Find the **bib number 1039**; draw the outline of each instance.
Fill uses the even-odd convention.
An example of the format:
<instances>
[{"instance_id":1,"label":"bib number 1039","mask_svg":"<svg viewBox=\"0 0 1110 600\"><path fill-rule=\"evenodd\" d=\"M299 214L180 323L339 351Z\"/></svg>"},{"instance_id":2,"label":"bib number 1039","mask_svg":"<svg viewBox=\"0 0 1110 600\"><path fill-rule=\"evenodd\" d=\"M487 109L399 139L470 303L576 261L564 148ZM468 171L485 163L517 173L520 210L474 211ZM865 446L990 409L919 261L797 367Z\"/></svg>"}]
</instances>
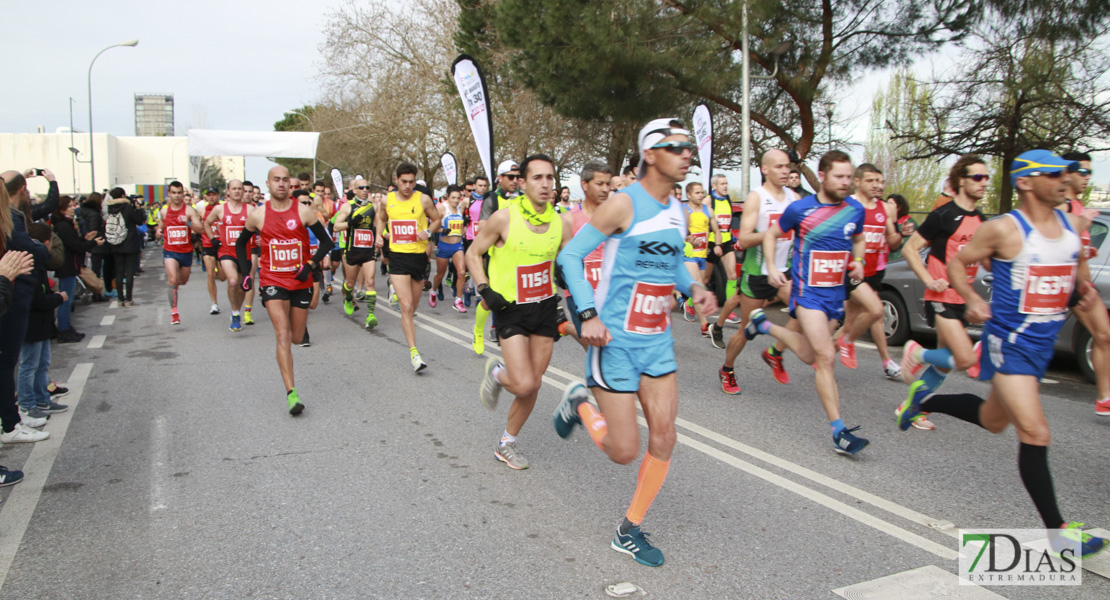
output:
<instances>
[{"instance_id":1,"label":"bib number 1039","mask_svg":"<svg viewBox=\"0 0 1110 600\"><path fill-rule=\"evenodd\" d=\"M644 335L657 335L665 332L669 326L670 320L671 296L674 289L674 284L655 284L643 282L637 282L633 288L625 321L625 330L629 332Z\"/></svg>"}]
</instances>

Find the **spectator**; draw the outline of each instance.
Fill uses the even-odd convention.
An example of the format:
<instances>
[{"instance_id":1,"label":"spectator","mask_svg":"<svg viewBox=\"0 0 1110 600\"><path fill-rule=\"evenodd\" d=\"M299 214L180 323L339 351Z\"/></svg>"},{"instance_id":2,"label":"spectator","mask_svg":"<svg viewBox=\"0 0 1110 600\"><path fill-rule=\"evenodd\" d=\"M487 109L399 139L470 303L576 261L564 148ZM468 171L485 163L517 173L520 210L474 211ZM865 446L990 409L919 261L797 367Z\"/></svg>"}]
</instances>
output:
<instances>
[{"instance_id":1,"label":"spectator","mask_svg":"<svg viewBox=\"0 0 1110 600\"><path fill-rule=\"evenodd\" d=\"M145 211L136 207L120 188L114 188L110 194L111 198L107 203L107 213L105 219L105 239L112 255L116 280L116 287L121 306L126 307L134 306L132 294L134 277L138 264L140 249L140 243L137 226L146 220Z\"/></svg>"},{"instance_id":2,"label":"spectator","mask_svg":"<svg viewBox=\"0 0 1110 600\"><path fill-rule=\"evenodd\" d=\"M77 210L76 218L82 232L97 232L99 237L103 237L104 232L103 205L103 196L94 192L88 196ZM109 249L106 245L98 245L90 250L90 267L93 273L104 280L104 293L95 295L93 299L98 302L107 300L104 294L112 290L112 261L110 260Z\"/></svg>"},{"instance_id":3,"label":"spectator","mask_svg":"<svg viewBox=\"0 0 1110 600\"><path fill-rule=\"evenodd\" d=\"M803 198L812 194L802 185L802 180L801 173L797 167L791 167L791 170L788 176L787 185L792 191L794 191L798 198Z\"/></svg>"},{"instance_id":4,"label":"spectator","mask_svg":"<svg viewBox=\"0 0 1110 600\"><path fill-rule=\"evenodd\" d=\"M81 232L74 218L76 211L76 201L69 196L62 196L59 201L58 209L51 214L51 223L63 247L64 256L62 265L55 270L55 276L58 280L61 295L65 297L64 303L57 307L57 322L59 343L73 343L81 340L84 336L78 333L73 327L70 319L77 276L85 263L85 253L105 243L96 230Z\"/></svg>"},{"instance_id":5,"label":"spectator","mask_svg":"<svg viewBox=\"0 0 1110 600\"><path fill-rule=\"evenodd\" d=\"M46 424L49 414L66 410L69 406L53 403L48 389L51 358L50 338L55 335L54 311L68 299L67 292L55 293L50 290L46 270L37 268L33 272L37 282L32 299L29 320L21 352L18 387L18 401L25 427L40 427ZM31 237L49 247L52 242L52 230L47 224L33 223L28 228ZM29 439L25 441L37 441L48 438L49 433L35 432L37 439Z\"/></svg>"},{"instance_id":6,"label":"spectator","mask_svg":"<svg viewBox=\"0 0 1110 600\"><path fill-rule=\"evenodd\" d=\"M907 200L901 194L892 194L888 197L887 202L893 202L897 208L897 212L898 218L896 222L903 237L907 238L913 234L916 230L917 224L910 216L910 208Z\"/></svg>"}]
</instances>

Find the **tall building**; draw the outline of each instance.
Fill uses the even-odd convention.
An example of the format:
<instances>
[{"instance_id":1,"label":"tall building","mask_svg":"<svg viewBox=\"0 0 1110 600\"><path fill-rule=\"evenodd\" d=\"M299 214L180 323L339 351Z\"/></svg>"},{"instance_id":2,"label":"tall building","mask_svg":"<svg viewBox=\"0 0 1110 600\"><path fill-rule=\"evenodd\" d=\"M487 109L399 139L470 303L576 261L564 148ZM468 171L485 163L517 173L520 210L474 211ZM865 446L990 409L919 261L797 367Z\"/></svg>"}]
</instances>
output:
<instances>
[{"instance_id":1,"label":"tall building","mask_svg":"<svg viewBox=\"0 0 1110 600\"><path fill-rule=\"evenodd\" d=\"M137 136L174 136L174 102L173 95L135 94L134 98L135 106L135 128Z\"/></svg>"}]
</instances>

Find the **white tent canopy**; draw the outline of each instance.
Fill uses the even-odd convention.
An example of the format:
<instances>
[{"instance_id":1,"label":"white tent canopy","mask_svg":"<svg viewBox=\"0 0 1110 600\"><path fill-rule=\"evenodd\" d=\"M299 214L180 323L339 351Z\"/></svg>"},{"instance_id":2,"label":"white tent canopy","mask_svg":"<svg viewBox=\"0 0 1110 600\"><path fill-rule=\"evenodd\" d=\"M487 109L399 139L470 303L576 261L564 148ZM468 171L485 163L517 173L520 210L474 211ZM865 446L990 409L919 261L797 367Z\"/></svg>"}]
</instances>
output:
<instances>
[{"instance_id":1,"label":"white tent canopy","mask_svg":"<svg viewBox=\"0 0 1110 600\"><path fill-rule=\"evenodd\" d=\"M319 132L272 132L189 129L188 134L188 148L190 156L246 156L314 159L316 155Z\"/></svg>"}]
</instances>

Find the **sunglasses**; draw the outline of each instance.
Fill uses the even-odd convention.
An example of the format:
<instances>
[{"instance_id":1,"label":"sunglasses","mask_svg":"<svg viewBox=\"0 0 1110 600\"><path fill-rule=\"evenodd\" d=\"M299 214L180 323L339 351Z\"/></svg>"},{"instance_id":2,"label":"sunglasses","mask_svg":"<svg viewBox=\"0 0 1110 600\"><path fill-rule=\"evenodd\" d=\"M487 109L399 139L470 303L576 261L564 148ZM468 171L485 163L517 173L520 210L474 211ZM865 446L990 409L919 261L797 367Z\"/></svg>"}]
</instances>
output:
<instances>
[{"instance_id":1,"label":"sunglasses","mask_svg":"<svg viewBox=\"0 0 1110 600\"><path fill-rule=\"evenodd\" d=\"M1059 170L1060 171L1049 172L1037 171L1033 171L1021 176L1030 177L1036 177L1043 176L1047 177L1051 179L1058 179L1064 175L1065 171Z\"/></svg>"},{"instance_id":2,"label":"sunglasses","mask_svg":"<svg viewBox=\"0 0 1110 600\"><path fill-rule=\"evenodd\" d=\"M1088 177L1092 175L1092 169L1086 168L1080 168L1074 171L1074 172L1084 177Z\"/></svg>"},{"instance_id":3,"label":"sunglasses","mask_svg":"<svg viewBox=\"0 0 1110 600\"><path fill-rule=\"evenodd\" d=\"M311 201L302 201L304 200L300 201L300 204L305 205L310 205L311 203Z\"/></svg>"},{"instance_id":4,"label":"sunglasses","mask_svg":"<svg viewBox=\"0 0 1110 600\"><path fill-rule=\"evenodd\" d=\"M354 189L363 190L369 190L372 188L369 186L358 186Z\"/></svg>"},{"instance_id":5,"label":"sunglasses","mask_svg":"<svg viewBox=\"0 0 1110 600\"><path fill-rule=\"evenodd\" d=\"M662 149L674 155L680 155L687 150L693 152L695 146L691 142L685 141L673 141L669 142L663 142L650 147L649 149Z\"/></svg>"},{"instance_id":6,"label":"sunglasses","mask_svg":"<svg viewBox=\"0 0 1110 600\"><path fill-rule=\"evenodd\" d=\"M972 175L968 175L962 176L962 178L971 179L976 182L980 182L989 181L991 175L985 174L976 174Z\"/></svg>"},{"instance_id":7,"label":"sunglasses","mask_svg":"<svg viewBox=\"0 0 1110 600\"><path fill-rule=\"evenodd\" d=\"M519 175L515 174L505 174L501 176L504 177L511 181L516 181L519 177Z\"/></svg>"}]
</instances>

